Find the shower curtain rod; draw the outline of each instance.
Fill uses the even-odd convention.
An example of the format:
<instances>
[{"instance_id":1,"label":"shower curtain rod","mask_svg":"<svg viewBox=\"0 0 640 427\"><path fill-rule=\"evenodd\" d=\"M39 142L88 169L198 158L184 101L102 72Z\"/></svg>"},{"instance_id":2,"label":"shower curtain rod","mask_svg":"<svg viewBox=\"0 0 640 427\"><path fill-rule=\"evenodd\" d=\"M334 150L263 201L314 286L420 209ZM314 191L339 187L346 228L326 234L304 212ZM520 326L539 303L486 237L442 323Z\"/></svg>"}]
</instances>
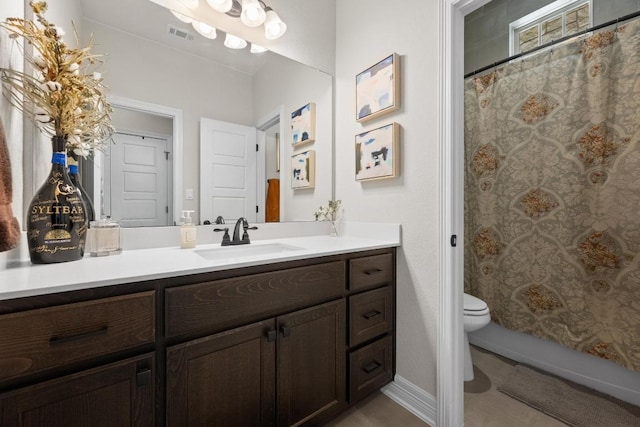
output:
<instances>
[{"instance_id":1,"label":"shower curtain rod","mask_svg":"<svg viewBox=\"0 0 640 427\"><path fill-rule=\"evenodd\" d=\"M638 11L592 27L571 35L566 36L524 52L519 53L488 65L464 75L464 79L468 78L497 66L535 52L542 49L549 47L572 38L578 37L589 32L592 32L611 25L627 21L640 16L640 11Z\"/></svg>"}]
</instances>

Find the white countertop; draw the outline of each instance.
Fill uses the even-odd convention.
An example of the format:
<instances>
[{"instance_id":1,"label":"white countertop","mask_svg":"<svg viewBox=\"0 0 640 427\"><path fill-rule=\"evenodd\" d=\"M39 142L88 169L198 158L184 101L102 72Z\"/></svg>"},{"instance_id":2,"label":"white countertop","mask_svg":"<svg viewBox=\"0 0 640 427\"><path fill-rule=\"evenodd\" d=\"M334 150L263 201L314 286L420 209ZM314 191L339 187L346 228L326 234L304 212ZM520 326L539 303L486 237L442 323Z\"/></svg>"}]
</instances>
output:
<instances>
[{"instance_id":1,"label":"white countertop","mask_svg":"<svg viewBox=\"0 0 640 427\"><path fill-rule=\"evenodd\" d=\"M103 257L94 257L86 256L81 260L56 264L34 265L27 261L0 271L0 300L10 299L90 288L184 275L224 270L332 255L399 246L400 242L399 225L396 238L393 234L382 237L362 237L355 235L333 237L321 235L252 241L250 247L279 244L292 246L297 248L281 252L234 257L206 259L197 252L211 249L222 250L229 248L238 251L239 245L221 248L219 244L198 245L195 249L181 249L177 246L146 249L124 250L121 254Z\"/></svg>"}]
</instances>

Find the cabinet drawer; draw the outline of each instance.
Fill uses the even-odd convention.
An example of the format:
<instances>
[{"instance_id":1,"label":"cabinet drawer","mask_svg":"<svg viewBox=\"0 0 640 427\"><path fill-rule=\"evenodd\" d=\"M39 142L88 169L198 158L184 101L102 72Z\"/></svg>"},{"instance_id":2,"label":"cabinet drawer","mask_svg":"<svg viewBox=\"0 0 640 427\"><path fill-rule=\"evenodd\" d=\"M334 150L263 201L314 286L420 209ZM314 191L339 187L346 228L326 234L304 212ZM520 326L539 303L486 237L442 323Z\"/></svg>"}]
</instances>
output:
<instances>
[{"instance_id":1,"label":"cabinet drawer","mask_svg":"<svg viewBox=\"0 0 640 427\"><path fill-rule=\"evenodd\" d=\"M349 297L350 326L349 345L353 346L383 334L392 330L393 326L393 314L394 316L392 287L388 286Z\"/></svg>"},{"instance_id":2,"label":"cabinet drawer","mask_svg":"<svg viewBox=\"0 0 640 427\"><path fill-rule=\"evenodd\" d=\"M155 333L154 298L154 291L145 292L8 314L0 316L0 379L6 379L105 354L153 342Z\"/></svg>"},{"instance_id":3,"label":"cabinet drawer","mask_svg":"<svg viewBox=\"0 0 640 427\"><path fill-rule=\"evenodd\" d=\"M361 290L368 289L392 283L394 273L393 268L393 255L391 253L354 259L350 261L350 279L349 284L350 290Z\"/></svg>"},{"instance_id":4,"label":"cabinet drawer","mask_svg":"<svg viewBox=\"0 0 640 427\"><path fill-rule=\"evenodd\" d=\"M198 331L218 331L245 324L296 309L327 301L345 295L345 263L341 261L220 280L166 289L166 335L171 336Z\"/></svg>"},{"instance_id":5,"label":"cabinet drawer","mask_svg":"<svg viewBox=\"0 0 640 427\"><path fill-rule=\"evenodd\" d=\"M393 374L393 365L392 336L387 336L356 351L351 353L349 362L350 368L350 402L355 403L370 393L378 389L392 380Z\"/></svg>"}]
</instances>

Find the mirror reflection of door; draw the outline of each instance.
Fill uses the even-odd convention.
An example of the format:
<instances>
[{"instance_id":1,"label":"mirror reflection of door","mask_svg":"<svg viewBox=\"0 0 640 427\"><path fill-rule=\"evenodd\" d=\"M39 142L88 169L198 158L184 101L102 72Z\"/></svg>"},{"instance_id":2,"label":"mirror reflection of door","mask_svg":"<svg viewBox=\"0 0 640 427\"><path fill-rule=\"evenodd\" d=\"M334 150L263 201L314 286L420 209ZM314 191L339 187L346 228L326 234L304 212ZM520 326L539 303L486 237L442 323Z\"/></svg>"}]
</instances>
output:
<instances>
[{"instance_id":1,"label":"mirror reflection of door","mask_svg":"<svg viewBox=\"0 0 640 427\"><path fill-rule=\"evenodd\" d=\"M280 144L279 123L278 121L265 130L265 167L266 183L265 222L280 222Z\"/></svg>"},{"instance_id":2,"label":"mirror reflection of door","mask_svg":"<svg viewBox=\"0 0 640 427\"><path fill-rule=\"evenodd\" d=\"M200 153L200 218L203 222L207 220L214 224L217 217L221 216L228 224L244 216L251 223L256 222L257 215L256 186L256 161L257 133L256 128L252 127L205 118L201 118Z\"/></svg>"},{"instance_id":3,"label":"mirror reflection of door","mask_svg":"<svg viewBox=\"0 0 640 427\"><path fill-rule=\"evenodd\" d=\"M104 157L103 172L104 193L102 203L102 214L119 222L122 227L165 226L173 224L172 211L172 155L172 119L142 112L122 109L114 109L114 125L117 129L109 148Z\"/></svg>"}]
</instances>

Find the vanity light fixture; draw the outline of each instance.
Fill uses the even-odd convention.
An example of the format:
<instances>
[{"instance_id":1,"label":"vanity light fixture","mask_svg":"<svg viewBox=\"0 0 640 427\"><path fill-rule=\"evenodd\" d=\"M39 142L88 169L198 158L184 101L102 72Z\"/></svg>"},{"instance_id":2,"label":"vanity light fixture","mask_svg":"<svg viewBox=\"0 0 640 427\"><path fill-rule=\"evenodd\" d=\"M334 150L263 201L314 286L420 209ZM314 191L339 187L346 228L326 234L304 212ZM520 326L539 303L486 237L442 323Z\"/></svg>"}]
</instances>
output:
<instances>
[{"instance_id":1,"label":"vanity light fixture","mask_svg":"<svg viewBox=\"0 0 640 427\"><path fill-rule=\"evenodd\" d=\"M258 1L259 0L242 0L241 4L242 8L240 18L243 23L249 27L256 27L261 25L265 22L266 16L266 12Z\"/></svg>"},{"instance_id":2,"label":"vanity light fixture","mask_svg":"<svg viewBox=\"0 0 640 427\"><path fill-rule=\"evenodd\" d=\"M251 46L250 52L253 53L262 53L267 51L268 49L262 46L252 43Z\"/></svg>"},{"instance_id":3,"label":"vanity light fixture","mask_svg":"<svg viewBox=\"0 0 640 427\"><path fill-rule=\"evenodd\" d=\"M217 36L216 28L202 22L194 20L192 23L193 28L200 34L205 37L209 39L215 39Z\"/></svg>"},{"instance_id":4,"label":"vanity light fixture","mask_svg":"<svg viewBox=\"0 0 640 427\"><path fill-rule=\"evenodd\" d=\"M276 39L282 36L286 31L287 27L285 23L281 20L279 16L272 8L267 6L266 8L265 6L266 16L264 24L265 30L265 37L270 40Z\"/></svg>"},{"instance_id":5,"label":"vanity light fixture","mask_svg":"<svg viewBox=\"0 0 640 427\"><path fill-rule=\"evenodd\" d=\"M247 42L243 39L239 37L233 35L229 33L227 33L225 39L224 44L227 48L234 49L242 49L246 47L247 46Z\"/></svg>"},{"instance_id":6,"label":"vanity light fixture","mask_svg":"<svg viewBox=\"0 0 640 427\"><path fill-rule=\"evenodd\" d=\"M199 0L179 0L180 3L189 9L195 9L197 8L199 4Z\"/></svg>"}]
</instances>

